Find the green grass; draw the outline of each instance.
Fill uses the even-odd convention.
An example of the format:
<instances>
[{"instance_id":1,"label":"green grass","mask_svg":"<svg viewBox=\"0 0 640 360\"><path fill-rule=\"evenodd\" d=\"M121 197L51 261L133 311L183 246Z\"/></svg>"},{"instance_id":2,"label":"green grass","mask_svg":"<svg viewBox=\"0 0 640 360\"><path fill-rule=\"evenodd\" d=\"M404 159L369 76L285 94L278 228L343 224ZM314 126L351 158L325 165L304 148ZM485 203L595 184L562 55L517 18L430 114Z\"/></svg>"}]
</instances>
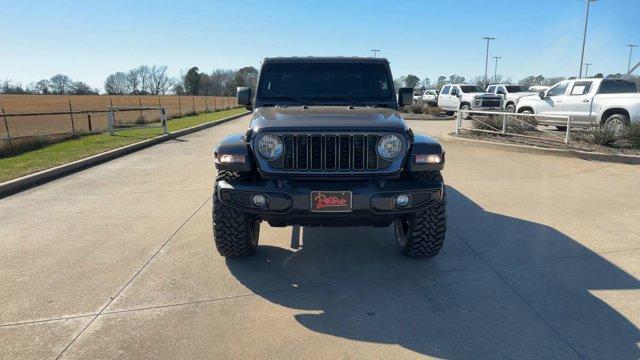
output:
<instances>
[{"instance_id":1,"label":"green grass","mask_svg":"<svg viewBox=\"0 0 640 360\"><path fill-rule=\"evenodd\" d=\"M125 130L117 132L112 137L109 133L81 136L77 138L46 146L39 149L0 159L0 183L36 172L71 162L120 147L152 138L162 134L162 128L141 128ZM228 110L169 120L168 127L171 132L201 124L218 120L245 112L244 108Z\"/></svg>"}]
</instances>

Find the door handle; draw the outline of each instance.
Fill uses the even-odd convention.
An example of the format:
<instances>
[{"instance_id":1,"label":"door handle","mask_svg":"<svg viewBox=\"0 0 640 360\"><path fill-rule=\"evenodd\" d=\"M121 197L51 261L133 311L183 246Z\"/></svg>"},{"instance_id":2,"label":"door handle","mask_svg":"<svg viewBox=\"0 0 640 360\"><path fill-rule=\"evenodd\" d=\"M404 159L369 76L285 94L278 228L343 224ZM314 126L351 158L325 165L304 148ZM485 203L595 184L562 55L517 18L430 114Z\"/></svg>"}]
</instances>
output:
<instances>
[{"instance_id":1,"label":"door handle","mask_svg":"<svg viewBox=\"0 0 640 360\"><path fill-rule=\"evenodd\" d=\"M587 103L591 100L588 99L583 99L582 102Z\"/></svg>"}]
</instances>

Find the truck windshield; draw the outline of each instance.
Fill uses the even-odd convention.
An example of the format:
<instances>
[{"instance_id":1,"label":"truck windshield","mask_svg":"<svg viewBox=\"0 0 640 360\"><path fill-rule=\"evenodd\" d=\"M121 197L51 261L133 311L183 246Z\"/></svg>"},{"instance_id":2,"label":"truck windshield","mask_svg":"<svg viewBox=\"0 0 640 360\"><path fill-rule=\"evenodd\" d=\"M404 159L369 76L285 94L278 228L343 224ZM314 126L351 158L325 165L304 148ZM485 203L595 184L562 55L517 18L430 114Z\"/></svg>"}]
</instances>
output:
<instances>
[{"instance_id":1,"label":"truck windshield","mask_svg":"<svg viewBox=\"0 0 640 360\"><path fill-rule=\"evenodd\" d=\"M463 93L469 93L484 92L480 87L473 85L464 85L460 87Z\"/></svg>"},{"instance_id":2,"label":"truck windshield","mask_svg":"<svg viewBox=\"0 0 640 360\"><path fill-rule=\"evenodd\" d=\"M512 85L513 86L506 86L507 91L510 93L524 92L528 92L528 91L525 87Z\"/></svg>"},{"instance_id":3,"label":"truck windshield","mask_svg":"<svg viewBox=\"0 0 640 360\"><path fill-rule=\"evenodd\" d=\"M308 63L268 63L264 65L261 71L257 94L260 99L279 99L292 96L303 99L320 100L328 100L332 101L354 99L361 101L394 101L395 98L388 68L385 64L377 63L328 63L324 62Z\"/></svg>"}]
</instances>

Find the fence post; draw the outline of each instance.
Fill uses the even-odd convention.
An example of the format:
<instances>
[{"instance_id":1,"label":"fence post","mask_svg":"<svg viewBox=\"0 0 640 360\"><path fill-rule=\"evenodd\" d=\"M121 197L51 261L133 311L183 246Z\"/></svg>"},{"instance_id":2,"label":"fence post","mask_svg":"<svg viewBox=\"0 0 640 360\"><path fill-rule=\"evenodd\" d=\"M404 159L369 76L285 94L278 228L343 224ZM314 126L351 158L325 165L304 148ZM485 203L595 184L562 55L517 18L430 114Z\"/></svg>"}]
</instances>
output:
<instances>
[{"instance_id":1,"label":"fence post","mask_svg":"<svg viewBox=\"0 0 640 360\"><path fill-rule=\"evenodd\" d=\"M87 113L88 126L89 132L90 133L92 133L92 127L91 114Z\"/></svg>"},{"instance_id":2,"label":"fence post","mask_svg":"<svg viewBox=\"0 0 640 360\"><path fill-rule=\"evenodd\" d=\"M506 125L506 116L508 115L504 114L502 116L502 133L506 133L507 126Z\"/></svg>"},{"instance_id":3,"label":"fence post","mask_svg":"<svg viewBox=\"0 0 640 360\"><path fill-rule=\"evenodd\" d=\"M108 120L108 128L110 135L114 135L114 131L115 117L114 112L112 107L111 106L108 110L107 116Z\"/></svg>"},{"instance_id":4,"label":"fence post","mask_svg":"<svg viewBox=\"0 0 640 360\"><path fill-rule=\"evenodd\" d=\"M208 98L209 97L205 96L205 112L206 112L210 111L208 109Z\"/></svg>"},{"instance_id":5,"label":"fence post","mask_svg":"<svg viewBox=\"0 0 640 360\"><path fill-rule=\"evenodd\" d=\"M138 97L140 110L140 117L143 118L143 114L142 107L141 99L142 98Z\"/></svg>"},{"instance_id":6,"label":"fence post","mask_svg":"<svg viewBox=\"0 0 640 360\"><path fill-rule=\"evenodd\" d=\"M178 98L179 102L179 116L182 117L181 101L181 98L180 97Z\"/></svg>"},{"instance_id":7,"label":"fence post","mask_svg":"<svg viewBox=\"0 0 640 360\"><path fill-rule=\"evenodd\" d=\"M109 101L111 110L113 113L113 104L112 99L113 98L109 97ZM115 117L115 113L112 114L113 118L113 123L115 124L116 119Z\"/></svg>"},{"instance_id":8,"label":"fence post","mask_svg":"<svg viewBox=\"0 0 640 360\"><path fill-rule=\"evenodd\" d=\"M456 123L455 134L458 135L460 131L461 123L462 118L461 111L457 111L456 118Z\"/></svg>"},{"instance_id":9,"label":"fence post","mask_svg":"<svg viewBox=\"0 0 640 360\"><path fill-rule=\"evenodd\" d=\"M196 112L195 105L195 96L193 96L192 99L192 112Z\"/></svg>"},{"instance_id":10,"label":"fence post","mask_svg":"<svg viewBox=\"0 0 640 360\"><path fill-rule=\"evenodd\" d=\"M72 129L72 133L75 134L75 130L74 121L73 113L72 109L71 100L72 99L68 98L68 103L70 115L71 125Z\"/></svg>"},{"instance_id":11,"label":"fence post","mask_svg":"<svg viewBox=\"0 0 640 360\"><path fill-rule=\"evenodd\" d=\"M165 134L165 135L169 133L167 125L167 118L165 110L163 107L160 107L160 115L161 123L163 130L163 134Z\"/></svg>"},{"instance_id":12,"label":"fence post","mask_svg":"<svg viewBox=\"0 0 640 360\"><path fill-rule=\"evenodd\" d=\"M570 141L570 133L571 125L573 118L573 116L569 116L567 119L566 133L565 138L565 144L568 144Z\"/></svg>"},{"instance_id":13,"label":"fence post","mask_svg":"<svg viewBox=\"0 0 640 360\"><path fill-rule=\"evenodd\" d=\"M7 136L9 144L10 152L13 152L13 147L9 130L7 119L4 107L1 108L5 125L5 129L7 133Z\"/></svg>"}]
</instances>

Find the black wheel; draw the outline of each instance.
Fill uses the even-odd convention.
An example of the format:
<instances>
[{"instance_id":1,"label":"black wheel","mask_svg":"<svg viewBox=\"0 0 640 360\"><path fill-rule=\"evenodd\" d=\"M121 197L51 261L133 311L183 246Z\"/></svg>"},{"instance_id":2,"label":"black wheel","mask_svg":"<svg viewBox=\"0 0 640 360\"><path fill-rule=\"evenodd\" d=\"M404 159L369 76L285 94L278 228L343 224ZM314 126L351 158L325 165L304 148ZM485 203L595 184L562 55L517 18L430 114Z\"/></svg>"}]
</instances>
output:
<instances>
[{"instance_id":1,"label":"black wheel","mask_svg":"<svg viewBox=\"0 0 640 360\"><path fill-rule=\"evenodd\" d=\"M213 220L213 231L215 244L218 251L223 257L232 258L240 258L249 256L253 254L258 244L260 225L260 221L253 216L236 210L223 204L219 199L217 195L218 182L222 180L228 180L239 179L244 176L236 172L224 171L219 171L214 187L212 216Z\"/></svg>"},{"instance_id":2,"label":"black wheel","mask_svg":"<svg viewBox=\"0 0 640 360\"><path fill-rule=\"evenodd\" d=\"M446 230L446 192L445 190L442 200L428 208L409 215L405 217L395 220L394 224L397 243L403 255L414 258L432 257L437 255L441 249L444 243ZM429 180L437 179L442 180L442 174L438 171L426 172L416 173L413 178Z\"/></svg>"},{"instance_id":3,"label":"black wheel","mask_svg":"<svg viewBox=\"0 0 640 360\"><path fill-rule=\"evenodd\" d=\"M505 109L506 111L511 113L515 113L515 111L516 109L514 104L511 103L507 105Z\"/></svg>"},{"instance_id":4,"label":"black wheel","mask_svg":"<svg viewBox=\"0 0 640 360\"><path fill-rule=\"evenodd\" d=\"M610 129L618 136L630 123L629 117L623 114L614 114L610 116L605 120L604 126Z\"/></svg>"},{"instance_id":5,"label":"black wheel","mask_svg":"<svg viewBox=\"0 0 640 360\"><path fill-rule=\"evenodd\" d=\"M453 111L445 111L445 114L448 116L452 116L456 113Z\"/></svg>"}]
</instances>

